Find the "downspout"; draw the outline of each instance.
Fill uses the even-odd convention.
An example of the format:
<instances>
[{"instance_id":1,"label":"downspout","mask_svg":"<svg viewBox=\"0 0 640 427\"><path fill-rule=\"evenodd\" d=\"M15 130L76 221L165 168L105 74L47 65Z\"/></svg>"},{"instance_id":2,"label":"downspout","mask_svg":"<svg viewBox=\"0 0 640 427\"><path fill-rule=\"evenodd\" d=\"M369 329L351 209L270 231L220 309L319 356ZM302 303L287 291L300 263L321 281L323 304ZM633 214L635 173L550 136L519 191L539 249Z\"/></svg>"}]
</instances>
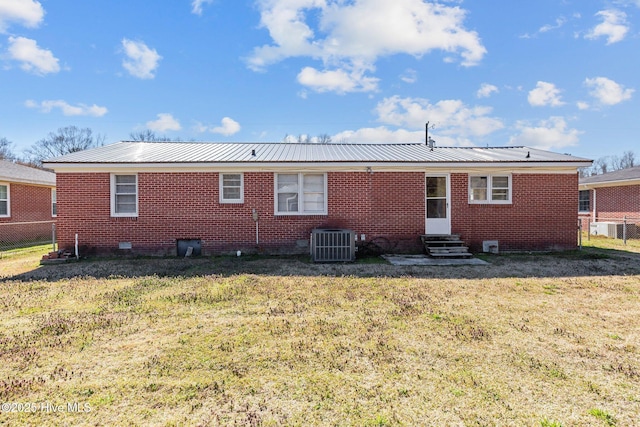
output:
<instances>
[{"instance_id":1,"label":"downspout","mask_svg":"<svg viewBox=\"0 0 640 427\"><path fill-rule=\"evenodd\" d=\"M594 188L593 191L593 215L592 213L593 218L593 222L597 222L597 217L596 198L596 188Z\"/></svg>"}]
</instances>

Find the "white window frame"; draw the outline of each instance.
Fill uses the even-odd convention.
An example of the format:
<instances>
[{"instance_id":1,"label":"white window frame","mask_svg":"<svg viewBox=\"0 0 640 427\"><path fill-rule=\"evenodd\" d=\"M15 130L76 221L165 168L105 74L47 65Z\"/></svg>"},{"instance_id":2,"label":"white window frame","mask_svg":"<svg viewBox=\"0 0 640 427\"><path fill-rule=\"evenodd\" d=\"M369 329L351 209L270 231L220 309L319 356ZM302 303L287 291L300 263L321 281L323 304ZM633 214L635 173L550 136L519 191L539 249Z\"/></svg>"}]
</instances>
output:
<instances>
[{"instance_id":1,"label":"white window frame","mask_svg":"<svg viewBox=\"0 0 640 427\"><path fill-rule=\"evenodd\" d=\"M57 217L57 193L56 189L52 188L51 191L51 216L53 217Z\"/></svg>"},{"instance_id":2,"label":"white window frame","mask_svg":"<svg viewBox=\"0 0 640 427\"><path fill-rule=\"evenodd\" d=\"M11 216L11 212L10 193L10 184L8 183L0 182L1 187L2 186L6 186L7 190L7 194L6 199L2 199L2 201L6 201L7 209L7 210L6 214L1 214L0 212L0 218L7 218Z\"/></svg>"},{"instance_id":3,"label":"white window frame","mask_svg":"<svg viewBox=\"0 0 640 427\"><path fill-rule=\"evenodd\" d=\"M139 210L139 182L137 173L112 173L110 175L111 187L110 191L111 197L111 217L137 217ZM135 176L136 179L135 184L136 190L135 195L136 203L135 212L120 213L116 212L116 176Z\"/></svg>"},{"instance_id":4,"label":"white window frame","mask_svg":"<svg viewBox=\"0 0 640 427\"><path fill-rule=\"evenodd\" d=\"M579 213L590 213L591 211L591 190L587 189L588 190L579 190L578 205L578 209ZM581 205L581 201L580 196L584 191L588 195L587 200L589 207L590 208L586 210L580 209Z\"/></svg>"},{"instance_id":5,"label":"white window frame","mask_svg":"<svg viewBox=\"0 0 640 427\"><path fill-rule=\"evenodd\" d=\"M317 172L283 172L279 173L274 173L274 214L278 216L289 216L293 215L297 216L326 215L328 214L328 196L327 173ZM298 211L278 211L278 179L279 175L298 175ZM304 175L323 175L323 186L324 202L322 211L304 211Z\"/></svg>"},{"instance_id":6,"label":"white window frame","mask_svg":"<svg viewBox=\"0 0 640 427\"><path fill-rule=\"evenodd\" d=\"M244 173L219 173L219 203L224 204L231 203L240 204L244 203ZM229 199L224 197L224 175L240 175L240 197L237 199Z\"/></svg>"},{"instance_id":7,"label":"white window frame","mask_svg":"<svg viewBox=\"0 0 640 427\"><path fill-rule=\"evenodd\" d=\"M512 204L512 174L501 174L497 173L495 174L477 174L469 175L468 192L468 199L470 204ZM471 184L473 178L487 178L487 198L483 200L473 200L472 198L473 190ZM494 188L493 183L494 178L504 178L504 177L508 178L507 200L493 200L493 189L505 189L502 187Z\"/></svg>"}]
</instances>

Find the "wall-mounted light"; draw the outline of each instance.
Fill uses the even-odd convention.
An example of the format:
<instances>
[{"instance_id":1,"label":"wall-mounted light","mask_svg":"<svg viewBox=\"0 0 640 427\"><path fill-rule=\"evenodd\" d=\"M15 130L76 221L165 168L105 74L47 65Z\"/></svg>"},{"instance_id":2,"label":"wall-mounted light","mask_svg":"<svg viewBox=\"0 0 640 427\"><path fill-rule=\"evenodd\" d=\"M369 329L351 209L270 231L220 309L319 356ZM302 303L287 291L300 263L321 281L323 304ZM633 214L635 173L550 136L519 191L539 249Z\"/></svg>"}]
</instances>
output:
<instances>
[{"instance_id":1,"label":"wall-mounted light","mask_svg":"<svg viewBox=\"0 0 640 427\"><path fill-rule=\"evenodd\" d=\"M373 171L371 167L367 167L366 170L367 173L372 174L373 174Z\"/></svg>"}]
</instances>

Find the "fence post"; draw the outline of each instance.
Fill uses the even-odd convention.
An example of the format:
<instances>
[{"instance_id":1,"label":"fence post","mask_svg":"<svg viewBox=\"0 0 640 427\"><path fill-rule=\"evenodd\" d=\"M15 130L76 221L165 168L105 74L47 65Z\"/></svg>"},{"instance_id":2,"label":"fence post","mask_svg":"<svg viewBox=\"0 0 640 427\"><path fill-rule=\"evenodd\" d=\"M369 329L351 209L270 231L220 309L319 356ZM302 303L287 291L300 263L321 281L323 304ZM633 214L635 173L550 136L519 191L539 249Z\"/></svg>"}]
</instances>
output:
<instances>
[{"instance_id":1,"label":"fence post","mask_svg":"<svg viewBox=\"0 0 640 427\"><path fill-rule=\"evenodd\" d=\"M54 223L52 223L52 251L56 252L56 224Z\"/></svg>"},{"instance_id":2,"label":"fence post","mask_svg":"<svg viewBox=\"0 0 640 427\"><path fill-rule=\"evenodd\" d=\"M627 226L627 219L626 214L623 218L623 237L624 245L627 245L627 238L626 234Z\"/></svg>"},{"instance_id":3,"label":"fence post","mask_svg":"<svg viewBox=\"0 0 640 427\"><path fill-rule=\"evenodd\" d=\"M591 229L591 217L589 217L588 222L588 227L587 240L590 241Z\"/></svg>"},{"instance_id":4,"label":"fence post","mask_svg":"<svg viewBox=\"0 0 640 427\"><path fill-rule=\"evenodd\" d=\"M582 219L579 218L578 221L579 239L579 250L582 250Z\"/></svg>"}]
</instances>

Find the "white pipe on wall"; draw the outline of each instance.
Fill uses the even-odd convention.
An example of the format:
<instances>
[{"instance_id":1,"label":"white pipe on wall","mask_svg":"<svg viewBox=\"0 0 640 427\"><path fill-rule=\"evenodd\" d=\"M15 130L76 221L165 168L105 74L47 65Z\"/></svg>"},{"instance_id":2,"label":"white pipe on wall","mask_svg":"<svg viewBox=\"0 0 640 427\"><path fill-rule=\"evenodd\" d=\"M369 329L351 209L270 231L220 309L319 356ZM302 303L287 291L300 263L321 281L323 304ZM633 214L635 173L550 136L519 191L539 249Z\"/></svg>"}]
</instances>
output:
<instances>
[{"instance_id":1,"label":"white pipe on wall","mask_svg":"<svg viewBox=\"0 0 640 427\"><path fill-rule=\"evenodd\" d=\"M259 218L258 216L257 209L253 208L252 213L252 217L256 225L256 246L260 245L259 244L259 227L258 222Z\"/></svg>"}]
</instances>

